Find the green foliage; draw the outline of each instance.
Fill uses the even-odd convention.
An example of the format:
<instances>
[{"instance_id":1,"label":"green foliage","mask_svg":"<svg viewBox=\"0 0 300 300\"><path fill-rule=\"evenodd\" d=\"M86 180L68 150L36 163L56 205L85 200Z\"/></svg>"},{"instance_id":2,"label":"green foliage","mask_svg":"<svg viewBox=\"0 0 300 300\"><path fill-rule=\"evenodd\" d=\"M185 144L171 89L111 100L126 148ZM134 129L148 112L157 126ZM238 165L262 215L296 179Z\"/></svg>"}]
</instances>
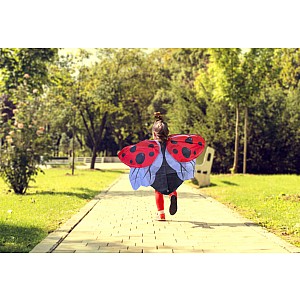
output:
<instances>
[{"instance_id":1,"label":"green foliage","mask_svg":"<svg viewBox=\"0 0 300 300\"><path fill-rule=\"evenodd\" d=\"M66 133L62 133L61 139L60 142L60 148L64 155L68 155L69 153L70 148L71 150L71 143L70 143L71 141L69 137Z\"/></svg>"},{"instance_id":2,"label":"green foliage","mask_svg":"<svg viewBox=\"0 0 300 300\"><path fill-rule=\"evenodd\" d=\"M58 48L0 48L0 74L2 73L5 85L5 91L8 92L13 89L16 89L19 85L23 83L24 77L26 73L33 79L27 82L31 90L36 89L38 93L41 93L43 89L43 85L48 82L48 73L47 64L54 61L57 56Z\"/></svg>"},{"instance_id":3,"label":"green foliage","mask_svg":"<svg viewBox=\"0 0 300 300\"><path fill-rule=\"evenodd\" d=\"M300 48L281 48L279 49L275 49L274 58L274 65L276 69L278 75L277 80L280 86L286 89L292 89L297 88L299 84L300 74Z\"/></svg>"},{"instance_id":4,"label":"green foliage","mask_svg":"<svg viewBox=\"0 0 300 300\"><path fill-rule=\"evenodd\" d=\"M152 116L153 110L151 104L156 92L163 86L164 82L159 69L160 65L158 58L155 54L147 55L142 49L107 49L104 51L99 51L101 60L97 68L99 73L100 83L98 91L99 98L110 102L115 106L108 111L108 117L106 126L112 134L119 149L127 145L150 137L150 123L153 118ZM116 150L112 151L116 154Z\"/></svg>"},{"instance_id":5,"label":"green foliage","mask_svg":"<svg viewBox=\"0 0 300 300\"><path fill-rule=\"evenodd\" d=\"M51 138L55 156L60 154L64 144L66 151L70 144L63 141L64 137L75 140L76 151L96 157L101 151L113 156L125 146L151 137L151 126L153 122L153 111L159 111L163 113L172 133L200 133L206 140L208 144L216 149L213 172L241 172L247 164L247 173L300 173L299 156L297 149L299 148L299 79L300 53L298 48L250 48L246 49L236 48L164 48L149 52L139 48L95 49L99 60L86 64L89 53L81 48L79 55L64 55L56 62L56 49L23 49L1 48L0 69L0 87L11 94L13 86L23 84L25 71L34 70L26 80L29 91L35 90L36 95L42 93L42 100L45 104L47 130ZM2 110L4 123L11 118L15 103L6 101Z\"/></svg>"},{"instance_id":6,"label":"green foliage","mask_svg":"<svg viewBox=\"0 0 300 300\"><path fill-rule=\"evenodd\" d=\"M160 70L163 77L163 85L156 93L152 101L153 111L159 111L166 115L166 119L168 122L171 132L176 133L180 132L185 133L192 132L197 125L197 132L203 132L203 120L206 108L205 103L202 99L198 97L194 87L194 83L196 76L201 70L206 68L208 57L207 49L191 48L187 48L185 49L165 49L157 51L157 55L161 55L162 59Z\"/></svg>"},{"instance_id":7,"label":"green foliage","mask_svg":"<svg viewBox=\"0 0 300 300\"><path fill-rule=\"evenodd\" d=\"M265 48L257 49L253 48L241 51L237 49L216 49L210 50L211 55L207 69L200 73L195 81L195 86L198 96L206 102L205 126L204 135L207 140L216 150L216 156L213 167L213 172L228 172L230 168L230 162L237 150L237 158L236 171L242 171L242 155L246 156L247 171L251 173L300 173L299 162L299 155L295 150L299 142L298 133L295 124L299 124L299 115L296 109L292 110L291 101L295 108L299 106L298 89L297 85L298 75L298 55L296 49L271 49ZM235 144L235 151L233 142L234 132L233 120L236 120ZM243 149L242 143L248 145L246 153ZM238 105L235 117L234 105ZM240 134L240 128L244 128L244 133ZM225 100L229 101L227 106L223 104Z\"/></svg>"},{"instance_id":8,"label":"green foliage","mask_svg":"<svg viewBox=\"0 0 300 300\"><path fill-rule=\"evenodd\" d=\"M215 100L225 99L232 103L234 107L241 102L242 102L243 96L241 93L243 90L243 75L241 71L240 57L241 53L241 49L237 48L229 48L221 49L215 48L217 49L210 49L210 55L211 53L209 68L214 76L209 79L214 80L214 85L213 96Z\"/></svg>"},{"instance_id":9,"label":"green foliage","mask_svg":"<svg viewBox=\"0 0 300 300\"><path fill-rule=\"evenodd\" d=\"M250 109L250 117L252 121L249 127L250 134L249 141L249 150L250 154L249 161L249 170L253 173L268 174L279 173L299 173L299 152L294 150L299 148L299 109L299 90L292 91L287 95L281 88L269 88L264 90L260 97Z\"/></svg>"},{"instance_id":10,"label":"green foliage","mask_svg":"<svg viewBox=\"0 0 300 300\"><path fill-rule=\"evenodd\" d=\"M196 131L201 133L205 138L209 146L215 148L215 155L213 163L213 167L212 171L216 173L228 173L233 163L234 136L233 132L235 127L235 117L234 112L228 101L224 100L222 101L216 102L213 104L209 103L206 110L206 114L204 120L204 127L203 131Z\"/></svg>"},{"instance_id":11,"label":"green foliage","mask_svg":"<svg viewBox=\"0 0 300 300\"><path fill-rule=\"evenodd\" d=\"M78 72L78 66L86 56L85 53L83 57L78 57L71 55L61 55L56 63L50 66L49 71L49 77L52 85L47 90L45 96L49 105L50 114L56 117L51 119L50 126L50 134L54 151L52 156L59 156L61 152L71 153L72 145L71 141L75 135L75 148L76 152L82 150L83 146L83 131L81 128L79 115L75 105L76 98L79 96L79 85L77 80Z\"/></svg>"}]
</instances>

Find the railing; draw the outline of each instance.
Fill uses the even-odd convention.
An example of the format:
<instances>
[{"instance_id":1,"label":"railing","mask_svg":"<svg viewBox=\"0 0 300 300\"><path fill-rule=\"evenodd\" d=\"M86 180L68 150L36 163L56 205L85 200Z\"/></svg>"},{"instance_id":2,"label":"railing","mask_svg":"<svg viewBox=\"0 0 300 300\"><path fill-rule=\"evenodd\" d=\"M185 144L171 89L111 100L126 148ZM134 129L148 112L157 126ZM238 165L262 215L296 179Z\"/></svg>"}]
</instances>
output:
<instances>
[{"instance_id":1,"label":"railing","mask_svg":"<svg viewBox=\"0 0 300 300\"><path fill-rule=\"evenodd\" d=\"M204 155L200 155L196 160L195 173L195 178L198 182L200 187L206 186L210 186L210 178L211 170L215 151L212 147L207 147L205 151ZM72 164L72 157L55 157L50 160L46 163L47 165L62 164ZM120 163L119 157L96 157L96 163ZM75 162L86 164L90 164L92 157L75 157Z\"/></svg>"},{"instance_id":2,"label":"railing","mask_svg":"<svg viewBox=\"0 0 300 300\"><path fill-rule=\"evenodd\" d=\"M55 157L46 162L47 165L58 164L68 164L72 163L72 157ZM96 159L95 163L119 163L120 161L118 157L117 156L115 157L96 157ZM87 164L90 164L92 159L92 157L75 157L75 162Z\"/></svg>"}]
</instances>

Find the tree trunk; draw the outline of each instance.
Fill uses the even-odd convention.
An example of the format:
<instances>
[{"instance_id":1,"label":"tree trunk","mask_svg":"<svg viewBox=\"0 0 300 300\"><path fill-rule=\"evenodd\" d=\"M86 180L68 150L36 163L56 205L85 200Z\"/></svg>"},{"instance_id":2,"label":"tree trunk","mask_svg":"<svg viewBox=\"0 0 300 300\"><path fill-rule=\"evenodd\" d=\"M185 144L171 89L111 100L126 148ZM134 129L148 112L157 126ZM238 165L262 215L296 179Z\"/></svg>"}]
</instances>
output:
<instances>
[{"instance_id":1,"label":"tree trunk","mask_svg":"<svg viewBox=\"0 0 300 300\"><path fill-rule=\"evenodd\" d=\"M101 123L99 131L99 135L96 137L94 145L93 144L93 149L91 162L90 169L94 169L95 167L95 163L97 155L97 146L101 141L103 133L107 118L108 112L105 112L103 117Z\"/></svg>"},{"instance_id":2,"label":"tree trunk","mask_svg":"<svg viewBox=\"0 0 300 300\"><path fill-rule=\"evenodd\" d=\"M73 136L72 147L72 175L74 175L75 169L75 148L74 143L75 145L74 141L74 137Z\"/></svg>"},{"instance_id":3,"label":"tree trunk","mask_svg":"<svg viewBox=\"0 0 300 300\"><path fill-rule=\"evenodd\" d=\"M244 130L244 145L243 162L243 174L246 174L247 166L247 141L248 137L247 133L248 129L248 107L245 107L245 113Z\"/></svg>"},{"instance_id":4,"label":"tree trunk","mask_svg":"<svg viewBox=\"0 0 300 300\"><path fill-rule=\"evenodd\" d=\"M72 135L73 133L72 142L72 175L74 175L75 169L75 124L76 114L76 110L74 110L73 122Z\"/></svg>"},{"instance_id":5,"label":"tree trunk","mask_svg":"<svg viewBox=\"0 0 300 300\"><path fill-rule=\"evenodd\" d=\"M239 104L237 104L236 107L236 117L235 134L235 144L234 157L234 161L232 169L232 174L237 173L238 159L238 154L239 136Z\"/></svg>"},{"instance_id":6,"label":"tree trunk","mask_svg":"<svg viewBox=\"0 0 300 300\"><path fill-rule=\"evenodd\" d=\"M93 147L93 149L91 161L90 169L95 169L95 165L97 154L97 148L95 144Z\"/></svg>"},{"instance_id":7,"label":"tree trunk","mask_svg":"<svg viewBox=\"0 0 300 300\"><path fill-rule=\"evenodd\" d=\"M118 147L120 151L123 147L123 144L124 138L121 132L121 130L117 130L119 131L115 132L115 136L116 136L118 143Z\"/></svg>"},{"instance_id":8,"label":"tree trunk","mask_svg":"<svg viewBox=\"0 0 300 300\"><path fill-rule=\"evenodd\" d=\"M54 152L54 156L58 157L59 155L59 150L60 142L62 137L60 134L56 142L55 147L56 145Z\"/></svg>"}]
</instances>

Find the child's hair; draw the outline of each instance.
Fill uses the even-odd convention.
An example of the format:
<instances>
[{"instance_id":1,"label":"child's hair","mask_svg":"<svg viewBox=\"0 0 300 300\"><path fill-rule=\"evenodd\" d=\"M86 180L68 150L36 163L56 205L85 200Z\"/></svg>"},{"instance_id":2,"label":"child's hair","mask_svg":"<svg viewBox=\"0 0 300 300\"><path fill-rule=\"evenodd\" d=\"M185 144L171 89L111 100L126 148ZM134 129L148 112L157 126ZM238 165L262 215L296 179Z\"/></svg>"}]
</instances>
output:
<instances>
[{"instance_id":1,"label":"child's hair","mask_svg":"<svg viewBox=\"0 0 300 300\"><path fill-rule=\"evenodd\" d=\"M167 123L163 121L163 119L159 111L154 113L155 119L155 121L152 128L152 132L155 132L160 140L162 141L166 141L168 137L169 133L169 131Z\"/></svg>"}]
</instances>

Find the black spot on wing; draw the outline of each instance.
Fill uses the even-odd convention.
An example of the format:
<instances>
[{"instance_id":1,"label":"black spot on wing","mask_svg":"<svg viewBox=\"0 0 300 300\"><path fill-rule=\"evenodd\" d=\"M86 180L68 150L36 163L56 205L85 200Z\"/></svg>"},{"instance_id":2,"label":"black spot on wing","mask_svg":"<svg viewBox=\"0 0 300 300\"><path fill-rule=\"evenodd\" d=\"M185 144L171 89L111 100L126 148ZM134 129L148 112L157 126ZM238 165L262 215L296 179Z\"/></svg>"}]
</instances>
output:
<instances>
[{"instance_id":1,"label":"black spot on wing","mask_svg":"<svg viewBox=\"0 0 300 300\"><path fill-rule=\"evenodd\" d=\"M133 153L136 151L136 145L135 145L130 148L130 152Z\"/></svg>"},{"instance_id":2,"label":"black spot on wing","mask_svg":"<svg viewBox=\"0 0 300 300\"><path fill-rule=\"evenodd\" d=\"M192 137L188 137L185 141L186 143L193 144L193 140Z\"/></svg>"},{"instance_id":3,"label":"black spot on wing","mask_svg":"<svg viewBox=\"0 0 300 300\"><path fill-rule=\"evenodd\" d=\"M182 148L182 153L185 158L189 158L191 154L191 150L185 147Z\"/></svg>"},{"instance_id":4,"label":"black spot on wing","mask_svg":"<svg viewBox=\"0 0 300 300\"><path fill-rule=\"evenodd\" d=\"M137 164L142 164L144 162L145 158L145 154L143 153L139 153L136 157L135 161L136 161Z\"/></svg>"}]
</instances>

